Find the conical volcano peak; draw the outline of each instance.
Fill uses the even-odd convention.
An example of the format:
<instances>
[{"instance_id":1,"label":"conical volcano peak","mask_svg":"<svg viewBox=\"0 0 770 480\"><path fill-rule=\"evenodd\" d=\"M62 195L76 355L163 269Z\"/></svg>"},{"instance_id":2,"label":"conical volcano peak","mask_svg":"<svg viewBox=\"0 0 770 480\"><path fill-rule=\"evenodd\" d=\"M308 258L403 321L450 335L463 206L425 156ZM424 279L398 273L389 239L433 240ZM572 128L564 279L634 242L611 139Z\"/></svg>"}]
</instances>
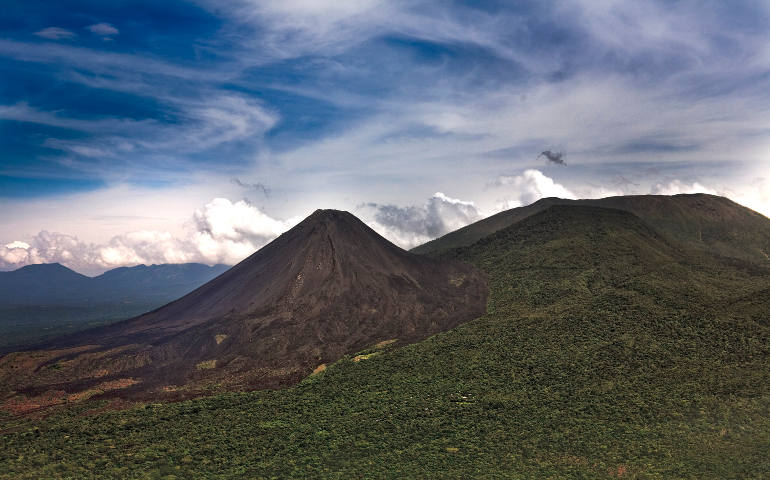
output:
<instances>
[{"instance_id":1,"label":"conical volcano peak","mask_svg":"<svg viewBox=\"0 0 770 480\"><path fill-rule=\"evenodd\" d=\"M354 225L365 229L369 229L361 220L349 212L340 210L330 209L317 209L310 215L297 225L300 226L327 225L337 224L338 225Z\"/></svg>"},{"instance_id":2,"label":"conical volcano peak","mask_svg":"<svg viewBox=\"0 0 770 480\"><path fill-rule=\"evenodd\" d=\"M348 211L325 209L316 211L287 232L223 274L184 297L145 315L73 336L49 345L76 357L83 347L102 356L97 377L84 356L82 369L73 371L67 389L73 393L111 379L131 378L139 382L120 394L139 398L166 397L168 392L184 392L187 397L206 390L208 384L229 385L233 388L274 388L296 383L320 365L333 362L344 356L384 341L401 344L416 342L482 315L486 308L487 287L484 275L468 264L429 258L409 253L389 242Z\"/></svg>"},{"instance_id":3,"label":"conical volcano peak","mask_svg":"<svg viewBox=\"0 0 770 480\"><path fill-rule=\"evenodd\" d=\"M319 220L328 219L333 220L340 219L344 217L348 218L350 217L354 217L352 214L346 211L333 209L316 209L312 214L307 217L307 219L312 219Z\"/></svg>"},{"instance_id":4,"label":"conical volcano peak","mask_svg":"<svg viewBox=\"0 0 770 480\"><path fill-rule=\"evenodd\" d=\"M337 246L336 254L344 256L349 255L359 256L362 262L372 259L382 260L381 254L385 252L404 251L377 233L362 221L350 212L332 209L318 209L286 233L276 243L276 247L290 251L286 254L291 255L303 245L314 249Z\"/></svg>"}]
</instances>

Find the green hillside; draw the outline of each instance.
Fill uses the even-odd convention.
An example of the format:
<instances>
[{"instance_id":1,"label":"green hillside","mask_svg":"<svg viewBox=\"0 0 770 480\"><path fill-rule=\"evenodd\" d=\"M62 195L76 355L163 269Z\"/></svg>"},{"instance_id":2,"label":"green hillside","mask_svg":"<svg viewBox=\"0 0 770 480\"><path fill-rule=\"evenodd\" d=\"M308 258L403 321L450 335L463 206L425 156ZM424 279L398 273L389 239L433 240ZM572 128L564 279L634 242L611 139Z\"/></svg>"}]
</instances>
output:
<instances>
[{"instance_id":1,"label":"green hillside","mask_svg":"<svg viewBox=\"0 0 770 480\"><path fill-rule=\"evenodd\" d=\"M670 226L665 234L628 211L588 206L550 206L469 245L443 254L473 262L487 273L491 290L487 315L422 342L397 349L382 344L343 359L288 390L220 394L181 403L140 405L124 411L99 413L112 407L105 400L53 413L45 419L0 417L0 478L74 478L96 476L120 478L539 478L741 479L770 478L770 269L755 263L715 256L676 239Z\"/></svg>"},{"instance_id":2,"label":"green hillside","mask_svg":"<svg viewBox=\"0 0 770 480\"><path fill-rule=\"evenodd\" d=\"M704 194L685 194L672 196L652 195L607 197L602 199L570 200L555 198L545 198L527 206L504 211L417 247L412 251L423 254L439 254L451 249L470 245L484 237L555 205L581 205L621 209L635 214L663 234L691 248L708 251L719 255L747 260L770 266L770 220L760 214L722 197Z\"/></svg>"}]
</instances>

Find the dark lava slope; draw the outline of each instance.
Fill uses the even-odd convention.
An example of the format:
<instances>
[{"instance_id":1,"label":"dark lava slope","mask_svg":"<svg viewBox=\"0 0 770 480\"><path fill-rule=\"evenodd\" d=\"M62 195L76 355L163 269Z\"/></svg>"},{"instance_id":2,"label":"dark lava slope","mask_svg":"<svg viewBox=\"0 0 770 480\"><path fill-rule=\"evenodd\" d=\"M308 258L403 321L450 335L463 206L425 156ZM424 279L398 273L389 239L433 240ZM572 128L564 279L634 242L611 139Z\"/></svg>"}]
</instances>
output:
<instances>
[{"instance_id":1,"label":"dark lava slope","mask_svg":"<svg viewBox=\"0 0 770 480\"><path fill-rule=\"evenodd\" d=\"M6 394L11 390L33 396L53 390L66 392L121 391L124 396L166 395L184 398L215 386L231 388L263 388L290 385L305 377L320 365L332 362L344 355L390 340L400 344L414 342L482 315L486 308L487 288L484 276L468 264L430 259L404 251L380 236L350 213L332 210L318 210L298 225L223 274L184 297L157 310L135 318L61 339L35 352L42 361L29 361L29 354L15 353L0 359L0 381ZM28 375L2 376L14 363L16 372L33 369Z\"/></svg>"}]
</instances>

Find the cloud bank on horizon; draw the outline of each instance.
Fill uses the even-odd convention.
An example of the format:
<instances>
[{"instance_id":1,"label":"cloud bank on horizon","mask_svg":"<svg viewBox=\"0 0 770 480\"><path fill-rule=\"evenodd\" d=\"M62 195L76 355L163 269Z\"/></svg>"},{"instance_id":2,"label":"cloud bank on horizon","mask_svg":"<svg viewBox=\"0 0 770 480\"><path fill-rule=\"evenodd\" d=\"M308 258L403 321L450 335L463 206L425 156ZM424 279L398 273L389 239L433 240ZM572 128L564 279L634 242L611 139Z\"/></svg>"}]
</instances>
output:
<instances>
[{"instance_id":1,"label":"cloud bank on horizon","mask_svg":"<svg viewBox=\"0 0 770 480\"><path fill-rule=\"evenodd\" d=\"M119 265L191 261L234 263L318 207L351 209L392 241L408 248L500 210L526 204L548 195L572 198L643 193L667 194L701 192L720 194L770 216L770 41L770 5L764 2L572 0L506 2L281 0L183 1L130 5L85 1L74 7L48 2L11 0L10 14L0 18L0 225L0 270L53 260L92 273Z\"/></svg>"}]
</instances>

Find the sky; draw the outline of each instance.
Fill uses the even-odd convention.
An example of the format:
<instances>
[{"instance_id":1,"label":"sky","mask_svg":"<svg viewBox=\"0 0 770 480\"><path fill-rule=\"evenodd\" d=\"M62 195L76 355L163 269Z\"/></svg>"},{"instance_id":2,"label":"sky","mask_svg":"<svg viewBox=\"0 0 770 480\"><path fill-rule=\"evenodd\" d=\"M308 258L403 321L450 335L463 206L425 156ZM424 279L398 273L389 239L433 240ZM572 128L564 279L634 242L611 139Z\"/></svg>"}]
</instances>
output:
<instances>
[{"instance_id":1,"label":"sky","mask_svg":"<svg viewBox=\"0 0 770 480\"><path fill-rule=\"evenodd\" d=\"M507 208L529 204L542 197L587 198L632 194L708 193L722 195L768 216L770 211L770 1L587 0L519 1L326 0L66 1L7 0L0 21L0 268L9 271L27 264L58 262L89 275L122 265L192 262L235 264L319 207L349 210L395 243L407 249Z\"/></svg>"}]
</instances>

